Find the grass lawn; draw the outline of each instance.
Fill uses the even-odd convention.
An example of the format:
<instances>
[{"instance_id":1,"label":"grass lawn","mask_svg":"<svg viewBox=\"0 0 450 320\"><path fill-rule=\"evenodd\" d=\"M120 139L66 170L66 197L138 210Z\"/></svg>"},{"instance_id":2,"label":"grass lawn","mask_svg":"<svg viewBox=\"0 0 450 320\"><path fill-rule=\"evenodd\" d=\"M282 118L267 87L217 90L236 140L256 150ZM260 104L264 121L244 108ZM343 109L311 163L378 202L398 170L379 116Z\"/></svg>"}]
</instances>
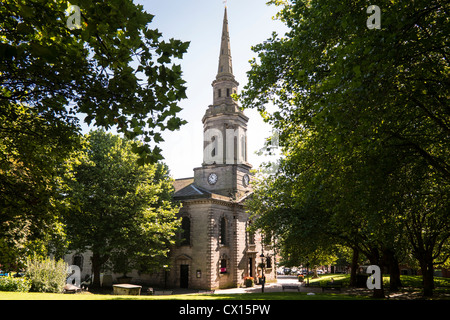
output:
<instances>
[{"instance_id":1,"label":"grass lawn","mask_svg":"<svg viewBox=\"0 0 450 320\"><path fill-rule=\"evenodd\" d=\"M366 300L371 298L366 295L353 295L326 293L325 294L317 293L314 295L307 295L306 293L292 292L277 292L255 293L229 294L190 294L168 295L158 295L152 296L148 295L134 296L120 296L109 294L94 294L88 293L74 294L36 293L27 293L5 292L0 291L0 300ZM317 279L309 279L310 286L318 285L322 282L329 282L332 277L335 282L341 282L344 287L348 285L350 276L343 274L322 275ZM401 290L420 292L422 285L422 276L401 276L401 280L404 286ZM436 287L435 292L446 293L450 294L450 278L435 277L435 283ZM387 289L389 285L389 275L382 276L385 288Z\"/></svg>"},{"instance_id":2,"label":"grass lawn","mask_svg":"<svg viewBox=\"0 0 450 320\"><path fill-rule=\"evenodd\" d=\"M321 275L320 274L318 279L314 279L310 278L310 284L318 281L330 281L332 277L336 282L341 282L348 285L350 281L350 274L325 274ZM402 282L404 286L418 287L422 287L422 276L415 276L401 275L400 277ZM446 286L450 287L450 278L438 277L434 276L434 281L436 286ZM389 284L389 275L383 275L383 280L384 284Z\"/></svg>"},{"instance_id":3,"label":"grass lawn","mask_svg":"<svg viewBox=\"0 0 450 320\"><path fill-rule=\"evenodd\" d=\"M357 296L351 296L336 294L325 294L307 295L306 293L290 292L255 293L231 294L195 294L173 295L169 295L147 296L149 295L133 296L103 295L101 294L67 294L45 293L26 293L4 292L0 292L0 300L367 300L369 297Z\"/></svg>"},{"instance_id":4,"label":"grass lawn","mask_svg":"<svg viewBox=\"0 0 450 320\"><path fill-rule=\"evenodd\" d=\"M319 275L319 278L315 279L308 279L311 286L318 285L331 281L331 279L338 283L342 283L343 287L347 287L350 282L350 275L344 274L330 274L326 275ZM401 275L400 277L403 287L400 288L401 291L410 291L421 292L423 287L422 282L422 276L417 276ZM450 278L438 277L434 277L434 281L435 285L434 293L450 294ZM383 284L384 288L388 293L389 289L390 278L389 275L383 275Z\"/></svg>"}]
</instances>

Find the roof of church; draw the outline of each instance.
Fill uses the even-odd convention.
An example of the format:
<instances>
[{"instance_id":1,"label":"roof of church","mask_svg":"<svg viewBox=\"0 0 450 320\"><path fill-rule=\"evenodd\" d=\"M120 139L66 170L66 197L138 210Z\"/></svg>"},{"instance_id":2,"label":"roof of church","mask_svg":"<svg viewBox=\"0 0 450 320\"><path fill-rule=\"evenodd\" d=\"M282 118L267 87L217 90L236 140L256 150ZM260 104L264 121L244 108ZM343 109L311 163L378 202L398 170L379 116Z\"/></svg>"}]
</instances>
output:
<instances>
[{"instance_id":1,"label":"roof of church","mask_svg":"<svg viewBox=\"0 0 450 320\"><path fill-rule=\"evenodd\" d=\"M183 178L181 179L176 179L173 184L175 190L173 198L176 200L205 199L212 199L239 203L245 200L251 194L248 194L236 201L237 200L219 194L213 193L202 188L194 184L194 178Z\"/></svg>"},{"instance_id":2,"label":"roof of church","mask_svg":"<svg viewBox=\"0 0 450 320\"><path fill-rule=\"evenodd\" d=\"M173 183L174 189L175 187L175 192L177 192L182 189L189 185L190 184L194 182L194 178L192 177L188 178L176 179Z\"/></svg>"},{"instance_id":3,"label":"roof of church","mask_svg":"<svg viewBox=\"0 0 450 320\"><path fill-rule=\"evenodd\" d=\"M178 179L174 181L173 185L175 189L174 198L184 198L189 197L187 198L200 197L209 197L211 193L194 185L194 178L185 178L183 179Z\"/></svg>"}]
</instances>

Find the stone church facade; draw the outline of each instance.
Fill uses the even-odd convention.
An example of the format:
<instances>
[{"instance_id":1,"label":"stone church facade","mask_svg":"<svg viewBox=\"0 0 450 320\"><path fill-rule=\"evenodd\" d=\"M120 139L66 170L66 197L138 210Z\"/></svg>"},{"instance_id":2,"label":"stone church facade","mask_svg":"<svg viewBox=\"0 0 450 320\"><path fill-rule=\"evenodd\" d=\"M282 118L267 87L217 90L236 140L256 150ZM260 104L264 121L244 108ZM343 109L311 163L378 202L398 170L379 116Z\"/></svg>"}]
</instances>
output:
<instances>
[{"instance_id":1,"label":"stone church facade","mask_svg":"<svg viewBox=\"0 0 450 320\"><path fill-rule=\"evenodd\" d=\"M171 250L171 265L157 274L149 275L132 272L133 282L168 288L215 289L243 286L245 277L253 277L256 281L263 271L267 281L276 280L276 268L275 253L270 245L264 245L261 234L248 232L251 214L246 211L245 201L252 193L250 165L247 161L247 118L231 95L238 91L238 83L233 75L227 12L225 7L217 76L212 83L213 95L213 104L208 106L202 120L204 131L203 162L201 166L193 169L194 177L174 180L174 199L183 203L179 215L182 220L182 232L179 236L179 244Z\"/></svg>"},{"instance_id":2,"label":"stone church facade","mask_svg":"<svg viewBox=\"0 0 450 320\"><path fill-rule=\"evenodd\" d=\"M256 280L262 273L262 265L264 261L264 273L267 282L276 279L276 266L275 255L270 245L264 245L260 233L251 234L247 231L250 221L250 213L246 211L245 200L252 195L250 165L247 161L247 125L248 119L232 97L238 90L238 83L233 75L227 12L225 7L217 76L212 83L213 95L213 104L208 106L203 117L204 140L203 163L201 167L194 168L194 178L178 179L174 182L175 192L174 199L182 202L182 208L179 214L182 220L181 244L174 248L171 253L172 265L165 278L166 285L173 287L208 289L235 287L243 285L245 277L251 276Z\"/></svg>"}]
</instances>

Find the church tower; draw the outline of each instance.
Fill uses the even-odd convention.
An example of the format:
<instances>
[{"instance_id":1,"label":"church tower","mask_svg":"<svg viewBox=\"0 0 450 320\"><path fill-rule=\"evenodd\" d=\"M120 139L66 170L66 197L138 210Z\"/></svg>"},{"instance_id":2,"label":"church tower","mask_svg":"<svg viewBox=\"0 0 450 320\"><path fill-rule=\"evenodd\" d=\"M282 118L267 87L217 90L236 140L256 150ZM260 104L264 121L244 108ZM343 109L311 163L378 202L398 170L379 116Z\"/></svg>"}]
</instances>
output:
<instances>
[{"instance_id":1,"label":"church tower","mask_svg":"<svg viewBox=\"0 0 450 320\"><path fill-rule=\"evenodd\" d=\"M195 184L211 192L236 199L240 198L251 191L250 186L250 172L251 166L247 161L247 125L248 119L240 108L237 102L233 99L233 95L237 93L239 83L235 79L233 72L229 30L228 25L227 8L225 8L222 31L218 66L216 78L212 83L213 93L213 104L208 107L202 120L204 129L203 160L202 167L194 169Z\"/></svg>"},{"instance_id":2,"label":"church tower","mask_svg":"<svg viewBox=\"0 0 450 320\"><path fill-rule=\"evenodd\" d=\"M250 166L247 160L247 118L232 95L237 93L238 85L233 73L227 12L225 7L223 22L217 73L212 85L212 105L208 106L202 119L204 134L203 162L201 167L194 168L194 177L176 179L173 183L174 189L173 199L179 201L182 205L177 215L181 221L181 228L177 235L177 243L170 248L170 262L163 268L150 274L134 271L128 275L133 276L133 283L162 288L181 288L214 290L220 288L243 287L246 277L257 277L263 274L268 282L276 281L276 258L274 250L258 231L249 231L251 213L245 203L252 196ZM80 264L83 270L82 278L89 273L92 253L74 254L67 257L68 264ZM113 274L113 281L123 274Z\"/></svg>"}]
</instances>

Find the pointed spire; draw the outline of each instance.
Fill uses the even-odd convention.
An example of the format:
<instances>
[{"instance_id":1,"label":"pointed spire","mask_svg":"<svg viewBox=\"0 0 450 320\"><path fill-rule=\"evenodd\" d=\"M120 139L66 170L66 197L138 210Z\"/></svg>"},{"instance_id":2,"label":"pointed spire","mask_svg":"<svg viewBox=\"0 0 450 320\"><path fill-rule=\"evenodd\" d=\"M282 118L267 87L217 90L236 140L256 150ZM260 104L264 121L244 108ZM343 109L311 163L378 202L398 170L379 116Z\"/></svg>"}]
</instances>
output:
<instances>
[{"instance_id":1,"label":"pointed spire","mask_svg":"<svg viewBox=\"0 0 450 320\"><path fill-rule=\"evenodd\" d=\"M233 94L237 93L239 83L235 79L232 68L232 62L230 44L230 39L228 27L227 8L225 7L221 40L221 45L220 50L218 72L215 79L212 83L213 89L213 105L219 105L226 103L231 105L237 105L237 102L232 99Z\"/></svg>"},{"instance_id":2,"label":"pointed spire","mask_svg":"<svg viewBox=\"0 0 450 320\"><path fill-rule=\"evenodd\" d=\"M221 75L233 75L232 66L231 49L230 45L230 41L228 25L227 11L227 7L225 5L222 33L219 60L218 72L217 77Z\"/></svg>"}]
</instances>

